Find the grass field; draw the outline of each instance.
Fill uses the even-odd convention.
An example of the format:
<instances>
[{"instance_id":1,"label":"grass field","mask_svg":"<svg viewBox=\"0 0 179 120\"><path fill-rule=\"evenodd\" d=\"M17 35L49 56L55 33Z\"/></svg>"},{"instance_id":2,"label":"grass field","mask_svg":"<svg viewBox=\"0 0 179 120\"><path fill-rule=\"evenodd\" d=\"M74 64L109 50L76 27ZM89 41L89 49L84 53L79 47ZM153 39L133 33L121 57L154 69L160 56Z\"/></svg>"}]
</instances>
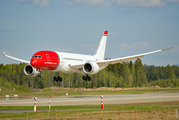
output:
<instances>
[{"instance_id":1,"label":"grass field","mask_svg":"<svg viewBox=\"0 0 179 120\"><path fill-rule=\"evenodd\" d=\"M68 94L68 95L72 96L79 95L100 95L117 94L135 94L152 93L177 93L179 92L179 88L168 88L158 89L152 88L148 89L142 88L144 89L138 88L140 89L130 89L114 90L116 89L110 90L98 90L92 89L80 90L76 90L72 88L67 88L50 89L48 88L41 90L40 89L35 92L29 92L17 91L9 90L5 88L1 88L0 97L5 97L5 95L9 95L11 97L15 95L13 94L18 94L19 97L24 98L30 98L35 96L39 98L40 97L58 96L65 96L67 92Z\"/></svg>"},{"instance_id":2,"label":"grass field","mask_svg":"<svg viewBox=\"0 0 179 120\"><path fill-rule=\"evenodd\" d=\"M168 102L164 102L146 103L124 104L111 104L105 105L103 110L101 110L99 105L81 106L53 106L51 107L52 111L48 113L48 107L40 106L37 107L37 110L45 110L47 111L37 112L38 113L30 112L25 112L31 109L33 109L33 106L20 106L22 107L16 106L12 106L14 107L8 106L0 107L1 110L16 110L16 111L20 110L24 110L24 112L16 114L12 113L0 113L0 119L6 120L22 120L26 119L31 120L56 120L56 118L59 120L86 120L84 119L91 120L110 120L123 119L127 120L136 119L142 120L141 119L151 120L166 119L171 119L171 120L175 119L175 109L179 109L179 101L172 101Z\"/></svg>"},{"instance_id":3,"label":"grass field","mask_svg":"<svg viewBox=\"0 0 179 120\"><path fill-rule=\"evenodd\" d=\"M73 106L51 106L51 112L48 112L48 106L37 106L37 113L31 112L26 112L32 110L33 111L34 106L0 106L0 119L7 120L22 120L26 119L31 120L57 120L55 119L62 120L117 120L138 120L144 120L142 119L151 120L171 120L175 119L175 109L179 109L179 101L172 101L168 102L148 103L119 104L111 104L105 105L103 110L101 110L99 105L95 105ZM177 93L179 92L179 88L173 88L157 89L153 88L147 89L148 88L138 89L125 89L117 90L113 89L107 90L98 90L92 89L80 90L76 90L72 88L70 89L61 88L55 89L45 88L47 89L38 90L35 92L29 92L17 91L9 90L5 88L1 88L1 92L0 95L2 99L6 94L10 95L10 97L17 93L19 97L24 98L30 98L35 96L38 97L61 96L65 96L67 92L69 96L84 95L97 95L120 94L132 94L155 93ZM16 111L17 113L2 113L2 111ZM21 112L18 113L18 111L23 111Z\"/></svg>"}]
</instances>

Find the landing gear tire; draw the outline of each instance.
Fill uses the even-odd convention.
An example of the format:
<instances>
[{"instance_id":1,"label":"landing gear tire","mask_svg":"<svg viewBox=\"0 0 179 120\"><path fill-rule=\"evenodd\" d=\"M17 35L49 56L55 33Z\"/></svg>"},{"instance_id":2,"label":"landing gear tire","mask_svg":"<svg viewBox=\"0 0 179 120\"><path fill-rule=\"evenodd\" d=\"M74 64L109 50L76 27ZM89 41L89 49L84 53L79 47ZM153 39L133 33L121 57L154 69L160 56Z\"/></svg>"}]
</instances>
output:
<instances>
[{"instance_id":1,"label":"landing gear tire","mask_svg":"<svg viewBox=\"0 0 179 120\"><path fill-rule=\"evenodd\" d=\"M82 76L82 79L86 81L86 79L87 81L86 76Z\"/></svg>"},{"instance_id":2,"label":"landing gear tire","mask_svg":"<svg viewBox=\"0 0 179 120\"><path fill-rule=\"evenodd\" d=\"M54 80L54 81L58 82L58 81L62 82L62 78L58 76L57 78L55 75Z\"/></svg>"},{"instance_id":3,"label":"landing gear tire","mask_svg":"<svg viewBox=\"0 0 179 120\"><path fill-rule=\"evenodd\" d=\"M89 82L91 80L91 76L90 78L87 74L86 76L82 76L82 79L86 81L88 80Z\"/></svg>"},{"instance_id":4,"label":"landing gear tire","mask_svg":"<svg viewBox=\"0 0 179 120\"><path fill-rule=\"evenodd\" d=\"M87 81L91 81L91 77L86 78L89 80Z\"/></svg>"},{"instance_id":5,"label":"landing gear tire","mask_svg":"<svg viewBox=\"0 0 179 120\"><path fill-rule=\"evenodd\" d=\"M42 77L41 70L39 69L36 70L40 73L36 76L41 77Z\"/></svg>"},{"instance_id":6,"label":"landing gear tire","mask_svg":"<svg viewBox=\"0 0 179 120\"><path fill-rule=\"evenodd\" d=\"M38 77L42 77L42 73L41 75L39 72Z\"/></svg>"}]
</instances>

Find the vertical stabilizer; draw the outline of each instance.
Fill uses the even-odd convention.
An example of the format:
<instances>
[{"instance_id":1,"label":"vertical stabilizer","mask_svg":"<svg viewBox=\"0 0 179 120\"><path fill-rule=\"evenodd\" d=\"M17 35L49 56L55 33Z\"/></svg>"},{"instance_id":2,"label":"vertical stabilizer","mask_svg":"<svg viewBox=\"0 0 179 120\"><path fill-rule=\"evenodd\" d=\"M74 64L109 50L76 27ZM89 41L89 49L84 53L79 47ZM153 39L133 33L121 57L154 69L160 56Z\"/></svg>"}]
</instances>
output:
<instances>
[{"instance_id":1,"label":"vertical stabilizer","mask_svg":"<svg viewBox=\"0 0 179 120\"><path fill-rule=\"evenodd\" d=\"M102 37L97 50L96 49L96 53L94 55L97 59L102 60L104 60L105 51L107 38L108 31L105 31Z\"/></svg>"}]
</instances>

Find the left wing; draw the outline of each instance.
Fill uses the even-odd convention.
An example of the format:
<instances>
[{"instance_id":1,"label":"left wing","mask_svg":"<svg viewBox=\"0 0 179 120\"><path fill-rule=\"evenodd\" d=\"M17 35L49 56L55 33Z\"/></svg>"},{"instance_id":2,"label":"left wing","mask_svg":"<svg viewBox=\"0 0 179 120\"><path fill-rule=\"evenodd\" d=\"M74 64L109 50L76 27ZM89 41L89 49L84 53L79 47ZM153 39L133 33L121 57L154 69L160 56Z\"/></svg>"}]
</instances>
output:
<instances>
[{"instance_id":1,"label":"left wing","mask_svg":"<svg viewBox=\"0 0 179 120\"><path fill-rule=\"evenodd\" d=\"M145 55L146 55L159 52L171 49L175 47L175 46L168 48L154 51L141 54L130 56L119 58L107 60L97 61L97 63L100 67L103 66L107 66L105 65L120 63L133 60L134 59L140 58L144 56Z\"/></svg>"},{"instance_id":2,"label":"left wing","mask_svg":"<svg viewBox=\"0 0 179 120\"><path fill-rule=\"evenodd\" d=\"M6 57L19 62L26 63L30 64L30 61L25 60L13 57L8 55L3 52L3 55Z\"/></svg>"}]
</instances>

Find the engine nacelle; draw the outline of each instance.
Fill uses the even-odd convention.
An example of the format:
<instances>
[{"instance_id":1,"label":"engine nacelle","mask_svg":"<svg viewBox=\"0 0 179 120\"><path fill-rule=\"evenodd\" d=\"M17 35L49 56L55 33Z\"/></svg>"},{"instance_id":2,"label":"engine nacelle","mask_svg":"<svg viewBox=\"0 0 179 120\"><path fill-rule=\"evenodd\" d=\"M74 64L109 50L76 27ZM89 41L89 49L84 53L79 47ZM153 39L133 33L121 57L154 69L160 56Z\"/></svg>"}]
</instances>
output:
<instances>
[{"instance_id":1,"label":"engine nacelle","mask_svg":"<svg viewBox=\"0 0 179 120\"><path fill-rule=\"evenodd\" d=\"M87 74L96 74L99 70L99 66L94 62L87 62L89 63L85 63L83 67L83 71Z\"/></svg>"},{"instance_id":2,"label":"engine nacelle","mask_svg":"<svg viewBox=\"0 0 179 120\"><path fill-rule=\"evenodd\" d=\"M24 68L24 73L29 76L37 76L37 75L41 73L35 69L37 68L35 68L30 65L26 65Z\"/></svg>"}]
</instances>

